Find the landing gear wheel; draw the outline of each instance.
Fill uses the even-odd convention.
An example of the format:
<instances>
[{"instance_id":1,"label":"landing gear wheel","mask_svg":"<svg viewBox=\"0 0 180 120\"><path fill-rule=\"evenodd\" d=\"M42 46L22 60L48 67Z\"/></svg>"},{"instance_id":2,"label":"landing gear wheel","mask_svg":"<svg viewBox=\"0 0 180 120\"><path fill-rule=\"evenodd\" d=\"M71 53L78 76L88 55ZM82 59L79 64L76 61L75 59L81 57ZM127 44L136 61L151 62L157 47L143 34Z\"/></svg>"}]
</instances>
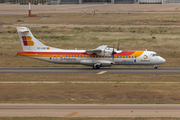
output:
<instances>
[{"instance_id":1,"label":"landing gear wheel","mask_svg":"<svg viewBox=\"0 0 180 120\"><path fill-rule=\"evenodd\" d=\"M154 65L154 69L157 69L159 67L156 65Z\"/></svg>"},{"instance_id":2,"label":"landing gear wheel","mask_svg":"<svg viewBox=\"0 0 180 120\"><path fill-rule=\"evenodd\" d=\"M99 69L101 67L98 65L96 65L96 69Z\"/></svg>"},{"instance_id":3,"label":"landing gear wheel","mask_svg":"<svg viewBox=\"0 0 180 120\"><path fill-rule=\"evenodd\" d=\"M100 65L93 65L93 69L99 69L100 67Z\"/></svg>"}]
</instances>

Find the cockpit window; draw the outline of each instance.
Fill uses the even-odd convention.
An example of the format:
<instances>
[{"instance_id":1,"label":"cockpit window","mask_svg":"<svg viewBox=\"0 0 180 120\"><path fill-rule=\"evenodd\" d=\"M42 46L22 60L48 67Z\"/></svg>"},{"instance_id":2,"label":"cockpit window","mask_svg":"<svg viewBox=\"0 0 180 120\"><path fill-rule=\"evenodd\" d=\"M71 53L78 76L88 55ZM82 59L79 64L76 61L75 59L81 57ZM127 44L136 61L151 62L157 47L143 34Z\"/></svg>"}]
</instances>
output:
<instances>
[{"instance_id":1,"label":"cockpit window","mask_svg":"<svg viewBox=\"0 0 180 120\"><path fill-rule=\"evenodd\" d=\"M160 56L158 54L154 54L151 56Z\"/></svg>"}]
</instances>

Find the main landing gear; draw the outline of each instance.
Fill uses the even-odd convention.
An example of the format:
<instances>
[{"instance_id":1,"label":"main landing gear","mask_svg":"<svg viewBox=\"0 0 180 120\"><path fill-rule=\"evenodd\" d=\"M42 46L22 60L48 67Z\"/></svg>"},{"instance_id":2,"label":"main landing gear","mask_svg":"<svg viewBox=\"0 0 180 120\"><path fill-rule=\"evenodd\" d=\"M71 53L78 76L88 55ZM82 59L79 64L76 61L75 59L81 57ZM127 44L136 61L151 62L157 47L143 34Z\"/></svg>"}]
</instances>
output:
<instances>
[{"instance_id":1,"label":"main landing gear","mask_svg":"<svg viewBox=\"0 0 180 120\"><path fill-rule=\"evenodd\" d=\"M156 65L154 65L154 69L157 69L159 67Z\"/></svg>"},{"instance_id":2,"label":"main landing gear","mask_svg":"<svg viewBox=\"0 0 180 120\"><path fill-rule=\"evenodd\" d=\"M93 67L93 69L99 69L100 68L100 64L94 64Z\"/></svg>"}]
</instances>

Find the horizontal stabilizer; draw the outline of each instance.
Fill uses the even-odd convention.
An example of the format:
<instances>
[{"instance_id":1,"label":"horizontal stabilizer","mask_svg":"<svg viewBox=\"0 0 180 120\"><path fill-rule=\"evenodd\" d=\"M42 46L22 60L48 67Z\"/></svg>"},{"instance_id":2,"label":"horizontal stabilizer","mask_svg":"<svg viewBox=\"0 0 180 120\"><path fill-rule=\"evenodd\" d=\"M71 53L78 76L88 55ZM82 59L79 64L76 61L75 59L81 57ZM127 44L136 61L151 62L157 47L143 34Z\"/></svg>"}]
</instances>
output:
<instances>
[{"instance_id":1,"label":"horizontal stabilizer","mask_svg":"<svg viewBox=\"0 0 180 120\"><path fill-rule=\"evenodd\" d=\"M25 27L17 27L17 31L20 32L29 32L29 29Z\"/></svg>"}]
</instances>

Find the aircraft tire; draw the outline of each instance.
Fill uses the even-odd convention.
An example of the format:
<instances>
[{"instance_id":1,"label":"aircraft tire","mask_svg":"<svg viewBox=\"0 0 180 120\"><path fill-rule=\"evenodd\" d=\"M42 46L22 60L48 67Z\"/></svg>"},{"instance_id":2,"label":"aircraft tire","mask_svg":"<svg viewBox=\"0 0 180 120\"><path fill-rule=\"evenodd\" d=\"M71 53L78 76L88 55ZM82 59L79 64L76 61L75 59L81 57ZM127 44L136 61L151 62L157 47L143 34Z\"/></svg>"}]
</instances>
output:
<instances>
[{"instance_id":1,"label":"aircraft tire","mask_svg":"<svg viewBox=\"0 0 180 120\"><path fill-rule=\"evenodd\" d=\"M95 65L95 67L93 64L93 69L99 69L101 67L99 65Z\"/></svg>"},{"instance_id":2,"label":"aircraft tire","mask_svg":"<svg viewBox=\"0 0 180 120\"><path fill-rule=\"evenodd\" d=\"M96 69L99 69L101 67L98 65L96 65Z\"/></svg>"},{"instance_id":3,"label":"aircraft tire","mask_svg":"<svg viewBox=\"0 0 180 120\"><path fill-rule=\"evenodd\" d=\"M154 65L154 69L157 69L159 67L156 65Z\"/></svg>"}]
</instances>

